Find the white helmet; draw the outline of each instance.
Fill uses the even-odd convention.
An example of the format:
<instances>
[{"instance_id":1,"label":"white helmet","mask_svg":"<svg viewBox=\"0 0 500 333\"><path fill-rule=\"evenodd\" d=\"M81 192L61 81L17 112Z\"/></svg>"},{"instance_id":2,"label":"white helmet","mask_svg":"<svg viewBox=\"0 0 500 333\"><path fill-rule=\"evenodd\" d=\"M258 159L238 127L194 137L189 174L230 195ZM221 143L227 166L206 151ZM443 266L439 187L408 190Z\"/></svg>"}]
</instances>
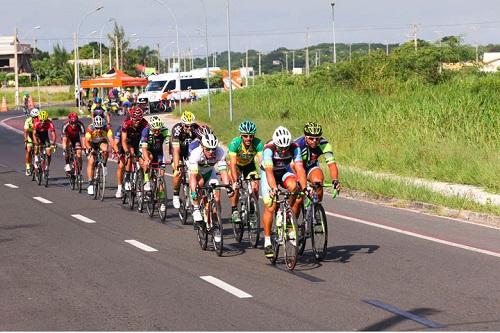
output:
<instances>
[{"instance_id":1,"label":"white helmet","mask_svg":"<svg viewBox=\"0 0 500 333\"><path fill-rule=\"evenodd\" d=\"M276 128L273 134L272 140L274 144L278 147L283 148L289 147L291 143L292 137L290 131L286 128L282 126L278 126L280 127Z\"/></svg>"},{"instance_id":2,"label":"white helmet","mask_svg":"<svg viewBox=\"0 0 500 333\"><path fill-rule=\"evenodd\" d=\"M38 117L39 115L39 109L37 108L33 108L30 112L30 116L33 118Z\"/></svg>"},{"instance_id":3,"label":"white helmet","mask_svg":"<svg viewBox=\"0 0 500 333\"><path fill-rule=\"evenodd\" d=\"M201 142L204 147L211 149L215 149L218 145L219 142L218 141L217 137L213 134L207 134L203 136Z\"/></svg>"},{"instance_id":4,"label":"white helmet","mask_svg":"<svg viewBox=\"0 0 500 333\"><path fill-rule=\"evenodd\" d=\"M93 124L95 128L100 128L104 127L105 123L105 121L103 117L99 116L95 116L93 120Z\"/></svg>"}]
</instances>

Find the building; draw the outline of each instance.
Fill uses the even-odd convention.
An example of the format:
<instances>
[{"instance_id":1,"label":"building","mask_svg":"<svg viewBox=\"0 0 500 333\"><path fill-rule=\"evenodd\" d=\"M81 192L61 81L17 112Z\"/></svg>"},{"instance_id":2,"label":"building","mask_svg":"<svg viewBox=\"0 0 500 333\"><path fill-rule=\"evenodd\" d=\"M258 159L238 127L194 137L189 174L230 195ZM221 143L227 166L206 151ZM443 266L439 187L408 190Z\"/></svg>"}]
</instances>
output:
<instances>
[{"instance_id":1,"label":"building","mask_svg":"<svg viewBox=\"0 0 500 333\"><path fill-rule=\"evenodd\" d=\"M15 49L14 36L0 36L0 71L2 72L15 73ZM31 74L33 70L31 63L31 59L33 52L30 44L20 44L18 38L18 42L17 46L19 74Z\"/></svg>"},{"instance_id":2,"label":"building","mask_svg":"<svg viewBox=\"0 0 500 333\"><path fill-rule=\"evenodd\" d=\"M500 66L500 52L485 52L483 55L483 61L484 65L482 69L482 71L487 72L496 72L499 70Z\"/></svg>"}]
</instances>

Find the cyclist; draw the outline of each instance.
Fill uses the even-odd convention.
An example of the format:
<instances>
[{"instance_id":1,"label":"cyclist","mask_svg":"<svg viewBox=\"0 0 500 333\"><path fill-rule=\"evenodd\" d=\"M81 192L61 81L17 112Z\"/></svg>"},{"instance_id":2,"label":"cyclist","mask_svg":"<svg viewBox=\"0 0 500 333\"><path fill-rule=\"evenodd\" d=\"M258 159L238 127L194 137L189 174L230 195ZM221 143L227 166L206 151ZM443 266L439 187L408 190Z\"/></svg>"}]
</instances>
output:
<instances>
[{"instance_id":1,"label":"cyclist","mask_svg":"<svg viewBox=\"0 0 500 333\"><path fill-rule=\"evenodd\" d=\"M202 137L200 146L193 150L189 156L188 165L190 175L189 182L193 207L193 215L195 230L203 220L200 210L197 186L202 186L206 183L213 184L219 184L215 168L216 165L224 184L231 184L227 170L227 165L225 159L225 154L224 149L218 146L218 140L216 136L212 134L208 134ZM216 192L216 202L220 207L220 193ZM230 197L235 194L231 187L227 192Z\"/></svg>"},{"instance_id":2,"label":"cyclist","mask_svg":"<svg viewBox=\"0 0 500 333\"><path fill-rule=\"evenodd\" d=\"M143 118L144 114L143 110L138 107L132 107L130 110L130 119L124 120L121 126L121 141L123 149L127 157L132 156L139 157L141 152L139 147L142 131L149 125L146 119ZM125 190L129 191L131 189L130 182L130 174L132 167L132 159L128 157L125 167L126 172L125 175ZM138 161L142 164L141 160Z\"/></svg>"},{"instance_id":3,"label":"cyclist","mask_svg":"<svg viewBox=\"0 0 500 333\"><path fill-rule=\"evenodd\" d=\"M111 124L110 119L110 115L107 109L102 103L102 98L98 97L96 97L93 104L91 108L91 116L93 120L95 116L99 116L104 117L109 127Z\"/></svg>"},{"instance_id":4,"label":"cyclist","mask_svg":"<svg viewBox=\"0 0 500 333\"><path fill-rule=\"evenodd\" d=\"M256 166L262 158L262 154L264 145L261 140L255 137L255 135L257 128L255 123L247 120L242 122L239 127L240 136L234 138L230 143L228 147L228 154L230 159L229 164L232 180L234 185L235 195L231 198L232 214L232 222L237 224L241 222L237 206L238 202L239 192L237 186L237 180L240 174L247 178L251 173L257 174L257 170ZM253 189L258 198L258 181L254 181L252 185Z\"/></svg>"},{"instance_id":5,"label":"cyclist","mask_svg":"<svg viewBox=\"0 0 500 333\"><path fill-rule=\"evenodd\" d=\"M31 154L33 147L33 127L35 122L39 121L38 117L39 115L39 109L35 108L31 110L30 115L25 121L24 127L24 131L25 151L26 149L25 156L26 172L26 176L30 176L32 171L31 168Z\"/></svg>"},{"instance_id":6,"label":"cyclist","mask_svg":"<svg viewBox=\"0 0 500 333\"><path fill-rule=\"evenodd\" d=\"M188 148L190 143L196 138L196 132L199 126L195 122L195 115L188 111L184 111L181 117L181 121L173 126L171 140L173 164L172 166L174 171L173 182L173 204L174 208L179 209L180 207L180 203L179 194L181 182L181 174L179 170L181 163L188 159L189 152Z\"/></svg>"},{"instance_id":7,"label":"cyclist","mask_svg":"<svg viewBox=\"0 0 500 333\"><path fill-rule=\"evenodd\" d=\"M338 180L338 169L334 157L331 144L322 136L322 127L320 124L313 122L307 122L304 127L304 135L294 141L299 146L308 182L324 184L324 175L322 169L320 168L318 158L322 155L324 155L332 181L332 186L337 192L340 188L340 184ZM317 192L319 201L322 201L323 193L322 187L318 187ZM299 204L297 201L295 204L297 209Z\"/></svg>"},{"instance_id":8,"label":"cyclist","mask_svg":"<svg viewBox=\"0 0 500 333\"><path fill-rule=\"evenodd\" d=\"M169 164L169 144L170 134L168 129L164 127L163 121L157 116L152 116L149 120L149 126L143 129L141 137L141 141L142 155L144 159L143 167L145 184L144 185L144 191L150 191L151 189L149 179L149 166L151 162L154 162L162 164ZM166 208L163 201L159 209L164 212ZM163 189L160 193L160 198L165 195Z\"/></svg>"},{"instance_id":9,"label":"cyclist","mask_svg":"<svg viewBox=\"0 0 500 333\"><path fill-rule=\"evenodd\" d=\"M33 139L35 146L35 154L37 155L39 152L40 146L45 146L46 151L47 155L47 163L46 170L48 171L51 161L51 156L52 152L56 150L56 142L57 138L55 128L52 121L48 117L48 112L44 110L39 113L39 121L33 122L33 133L34 131ZM35 155L35 167L38 161ZM48 137L50 132L50 138Z\"/></svg>"},{"instance_id":10,"label":"cyclist","mask_svg":"<svg viewBox=\"0 0 500 333\"><path fill-rule=\"evenodd\" d=\"M122 129L121 124L116 130L114 134L113 147L113 152L117 158L118 162L118 165L116 173L117 185L117 190L115 194L115 198L120 199L123 195L122 187L123 181L123 175L125 168L125 152L122 145L121 141Z\"/></svg>"},{"instance_id":11,"label":"cyclist","mask_svg":"<svg viewBox=\"0 0 500 333\"><path fill-rule=\"evenodd\" d=\"M90 195L94 195L94 188L92 180L94 175L94 166L96 161L97 151L101 150L104 160L104 175L107 171L106 164L108 157L108 144L113 144L113 135L112 130L107 127L104 117L99 116L95 116L92 123L87 127L85 137L85 146L88 155L87 174L89 184L86 192Z\"/></svg>"},{"instance_id":12,"label":"cyclist","mask_svg":"<svg viewBox=\"0 0 500 333\"><path fill-rule=\"evenodd\" d=\"M71 167L69 164L70 147L74 147L72 148L75 149L77 160L78 165L81 169L82 163L82 153L80 148L84 146L83 141L85 134L85 127L83 123L79 120L76 112L72 112L68 114L68 118L63 125L62 130L62 147L65 154L65 165L64 169L66 173L71 171Z\"/></svg>"},{"instance_id":13,"label":"cyclist","mask_svg":"<svg viewBox=\"0 0 500 333\"><path fill-rule=\"evenodd\" d=\"M23 104L24 114L27 115L30 110L29 111L30 97L29 92L25 91L23 93Z\"/></svg>"},{"instance_id":14,"label":"cyclist","mask_svg":"<svg viewBox=\"0 0 500 333\"><path fill-rule=\"evenodd\" d=\"M260 188L264 203L264 212L263 216L264 234L265 238L264 243L265 257L273 257L273 250L270 239L272 222L276 207L274 199L277 194L279 185L291 192L297 191L299 187L306 188L306 176L300 152L298 145L292 142L292 137L290 131L284 127L280 126L274 130L272 139L264 146L260 177L261 175ZM296 195L290 196L290 205L292 206L297 199ZM297 216L300 213L297 206L293 213ZM296 173L295 174L290 166L293 162Z\"/></svg>"}]
</instances>

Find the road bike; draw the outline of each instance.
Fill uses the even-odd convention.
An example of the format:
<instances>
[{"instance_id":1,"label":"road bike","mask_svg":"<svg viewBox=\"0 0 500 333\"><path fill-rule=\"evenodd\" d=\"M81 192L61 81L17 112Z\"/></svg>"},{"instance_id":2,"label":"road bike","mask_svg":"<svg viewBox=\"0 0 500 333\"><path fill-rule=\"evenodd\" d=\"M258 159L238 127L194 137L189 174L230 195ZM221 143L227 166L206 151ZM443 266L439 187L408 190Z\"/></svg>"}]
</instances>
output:
<instances>
[{"instance_id":1,"label":"road bike","mask_svg":"<svg viewBox=\"0 0 500 333\"><path fill-rule=\"evenodd\" d=\"M45 145L38 145L38 154L35 154L34 157L33 176L39 186L43 183L46 188L48 185L49 174L48 159Z\"/></svg>"},{"instance_id":2,"label":"road bike","mask_svg":"<svg viewBox=\"0 0 500 333\"><path fill-rule=\"evenodd\" d=\"M93 196L94 200L99 199L103 202L106 183L107 170L105 165L105 161L101 149L96 152L92 152L96 156L95 160L93 182L94 188L94 192Z\"/></svg>"},{"instance_id":3,"label":"road bike","mask_svg":"<svg viewBox=\"0 0 500 333\"><path fill-rule=\"evenodd\" d=\"M223 228L221 220L221 210L220 206L215 199L215 190L222 188L231 189L231 185L225 185L209 184L206 186L196 188L200 193L201 200L200 201L200 209L203 209L203 221L199 222L197 228L197 238L202 250L206 250L208 242L208 237L210 234L214 250L218 256L221 256L223 251Z\"/></svg>"},{"instance_id":4,"label":"road bike","mask_svg":"<svg viewBox=\"0 0 500 333\"><path fill-rule=\"evenodd\" d=\"M149 167L150 187L150 191L144 191L144 195L142 197L146 204L146 209L150 217L154 216L155 209L158 204L160 206L158 210L160 218L162 222L166 220L167 204L167 189L166 189L164 176L165 166L157 162L152 162Z\"/></svg>"},{"instance_id":5,"label":"road bike","mask_svg":"<svg viewBox=\"0 0 500 333\"><path fill-rule=\"evenodd\" d=\"M277 205L271 232L271 241L274 253L270 259L273 265L275 264L279 256L279 251L280 247L284 247L284 259L286 267L290 270L294 269L297 262L298 252L297 243L298 239L297 230L297 225L289 201L290 197L299 193L293 193L287 190L283 191L278 189L278 193L274 199ZM283 199L278 198L283 194Z\"/></svg>"},{"instance_id":6,"label":"road bike","mask_svg":"<svg viewBox=\"0 0 500 333\"><path fill-rule=\"evenodd\" d=\"M245 228L246 228L250 244L255 248L259 242L260 232L260 211L258 201L258 195L253 190L253 182L260 179L255 173L250 173L245 179L242 174L238 179L239 188L238 211L240 215L241 223L232 223L235 240L239 243L242 241Z\"/></svg>"},{"instance_id":7,"label":"road bike","mask_svg":"<svg viewBox=\"0 0 500 333\"><path fill-rule=\"evenodd\" d=\"M317 181L316 183L308 184L304 199L301 206L302 215L302 219L299 219L298 228L299 241L298 244L298 252L300 256L303 252L306 244L307 238L311 238L311 246L314 254L314 258L319 262L325 258L327 252L328 238L328 225L325 212L321 202L319 202L317 191L320 188L331 187L331 185L323 185Z\"/></svg>"},{"instance_id":8,"label":"road bike","mask_svg":"<svg viewBox=\"0 0 500 333\"><path fill-rule=\"evenodd\" d=\"M127 165L130 158L133 158L132 169L130 172L127 172L129 176L128 179L130 186L128 190L126 186L122 200L123 205L128 203L130 210L133 210L136 202L138 203L137 208L140 213L143 209L143 202L142 198L143 188L143 173L139 162L140 156L136 155L133 157L129 156L126 158L125 165Z\"/></svg>"},{"instance_id":9,"label":"road bike","mask_svg":"<svg viewBox=\"0 0 500 333\"><path fill-rule=\"evenodd\" d=\"M192 215L192 205L190 199L189 176L186 164L185 162L180 163L178 168L178 172L180 172L181 177L181 181L179 195L180 204L179 213L179 217L182 225L185 225L187 222L188 216Z\"/></svg>"},{"instance_id":10,"label":"road bike","mask_svg":"<svg viewBox=\"0 0 500 333\"><path fill-rule=\"evenodd\" d=\"M80 150L83 148L75 148L71 146L69 152L69 163L71 170L66 173L70 183L72 190L78 189L79 193L82 191L83 179L81 172L82 167L80 164L76 155L76 150Z\"/></svg>"}]
</instances>

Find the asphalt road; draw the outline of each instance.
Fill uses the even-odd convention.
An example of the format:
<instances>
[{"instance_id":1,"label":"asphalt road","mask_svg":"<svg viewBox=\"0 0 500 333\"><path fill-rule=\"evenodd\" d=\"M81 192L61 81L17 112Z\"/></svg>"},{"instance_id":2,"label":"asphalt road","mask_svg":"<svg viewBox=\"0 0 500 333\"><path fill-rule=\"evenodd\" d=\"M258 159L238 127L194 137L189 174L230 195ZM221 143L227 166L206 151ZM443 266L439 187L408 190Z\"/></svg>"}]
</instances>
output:
<instances>
[{"instance_id":1,"label":"asphalt road","mask_svg":"<svg viewBox=\"0 0 500 333\"><path fill-rule=\"evenodd\" d=\"M168 218L165 224L124 207L114 197L114 163L109 163L110 187L104 202L91 200L87 195L71 191L64 177L61 149L57 151L51 167L51 177L48 188L40 187L24 175L22 135L0 126L0 309L0 330L299 330L303 331L338 330L454 330L500 330L500 230L414 212L345 199L325 199L325 207L329 214L329 251L324 263L316 264L308 249L292 274L281 265L273 266L264 257L262 248L252 249L246 243L236 244L226 220L225 242L228 246L222 257L217 257L213 251L201 251L191 225L181 226L172 205L168 206ZM238 290L218 288L207 276L218 279ZM20 113L0 114L0 122ZM87 223L72 216L77 214L91 220L96 223ZM223 210L228 217L228 203Z\"/></svg>"}]
</instances>

